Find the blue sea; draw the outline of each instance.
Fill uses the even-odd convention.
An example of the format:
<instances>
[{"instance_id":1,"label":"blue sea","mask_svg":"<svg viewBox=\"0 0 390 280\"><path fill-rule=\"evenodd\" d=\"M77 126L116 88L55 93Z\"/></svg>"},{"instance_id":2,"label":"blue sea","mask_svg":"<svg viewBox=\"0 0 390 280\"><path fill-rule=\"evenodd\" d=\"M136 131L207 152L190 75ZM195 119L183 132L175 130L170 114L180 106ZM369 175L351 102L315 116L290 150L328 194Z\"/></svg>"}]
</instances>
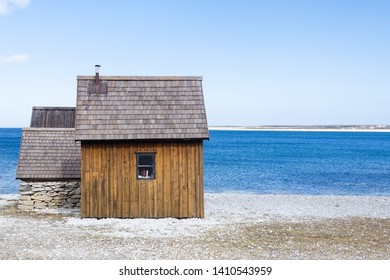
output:
<instances>
[{"instance_id":1,"label":"blue sea","mask_svg":"<svg viewBox=\"0 0 390 280\"><path fill-rule=\"evenodd\" d=\"M205 143L204 151L205 171L205 192L236 192L266 194L299 194L322 195L390 195L390 133L366 132L303 132L263 131L210 131L210 141Z\"/></svg>"},{"instance_id":2,"label":"blue sea","mask_svg":"<svg viewBox=\"0 0 390 280\"><path fill-rule=\"evenodd\" d=\"M390 196L390 133L362 132L294 132L272 131L219 131L211 130L210 135L210 140L204 142L204 164L205 192L211 193L220 192L271 194L345 195L373 195ZM18 182L15 178L21 134L21 128L0 128L0 194L12 194L18 192Z\"/></svg>"},{"instance_id":3,"label":"blue sea","mask_svg":"<svg viewBox=\"0 0 390 280\"><path fill-rule=\"evenodd\" d=\"M19 183L15 179L18 157L19 150L22 130L21 128L0 128L0 194L10 194L18 192L18 187Z\"/></svg>"}]
</instances>

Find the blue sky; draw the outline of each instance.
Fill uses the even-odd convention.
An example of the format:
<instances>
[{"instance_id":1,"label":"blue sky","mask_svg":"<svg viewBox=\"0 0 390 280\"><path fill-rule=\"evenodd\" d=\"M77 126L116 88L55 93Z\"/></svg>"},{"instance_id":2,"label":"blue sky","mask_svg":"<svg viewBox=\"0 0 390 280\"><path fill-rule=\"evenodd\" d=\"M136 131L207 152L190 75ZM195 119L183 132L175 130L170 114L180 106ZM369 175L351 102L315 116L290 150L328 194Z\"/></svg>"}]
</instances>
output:
<instances>
[{"instance_id":1,"label":"blue sky","mask_svg":"<svg viewBox=\"0 0 390 280\"><path fill-rule=\"evenodd\" d=\"M203 76L203 86L209 125L299 125L322 124L390 124L390 1L358 0L257 1L165 0L122 1L94 0L73 1L65 0L0 0L0 70L1 76L0 127L29 127L32 106L76 106L76 75L94 75L94 64L102 64L101 75L184 75Z\"/></svg>"}]
</instances>

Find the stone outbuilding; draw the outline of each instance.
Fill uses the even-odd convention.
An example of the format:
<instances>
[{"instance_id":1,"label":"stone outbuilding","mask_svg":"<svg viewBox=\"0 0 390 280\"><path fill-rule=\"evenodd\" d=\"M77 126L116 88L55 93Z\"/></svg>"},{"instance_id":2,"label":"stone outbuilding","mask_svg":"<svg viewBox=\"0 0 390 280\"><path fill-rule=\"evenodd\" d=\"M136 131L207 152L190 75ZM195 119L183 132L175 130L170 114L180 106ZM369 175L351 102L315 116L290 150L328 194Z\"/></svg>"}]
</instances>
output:
<instances>
[{"instance_id":1,"label":"stone outbuilding","mask_svg":"<svg viewBox=\"0 0 390 280\"><path fill-rule=\"evenodd\" d=\"M75 107L33 107L30 127L22 129L22 136L17 169L16 178L21 180L20 187L20 199L19 208L24 209L47 208L57 208L61 207L70 208L79 207L81 194L80 185L80 143L74 142L75 134Z\"/></svg>"}]
</instances>

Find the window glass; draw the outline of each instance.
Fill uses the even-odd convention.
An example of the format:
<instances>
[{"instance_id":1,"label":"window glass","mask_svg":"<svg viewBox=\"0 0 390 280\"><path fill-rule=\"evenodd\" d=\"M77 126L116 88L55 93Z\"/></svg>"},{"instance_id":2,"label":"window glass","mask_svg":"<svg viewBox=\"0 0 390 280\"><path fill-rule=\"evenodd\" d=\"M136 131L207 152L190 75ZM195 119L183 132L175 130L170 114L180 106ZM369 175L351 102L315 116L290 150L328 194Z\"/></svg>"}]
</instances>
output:
<instances>
[{"instance_id":1,"label":"window glass","mask_svg":"<svg viewBox=\"0 0 390 280\"><path fill-rule=\"evenodd\" d=\"M137 179L155 179L155 154L153 153L141 153L137 154Z\"/></svg>"},{"instance_id":2,"label":"window glass","mask_svg":"<svg viewBox=\"0 0 390 280\"><path fill-rule=\"evenodd\" d=\"M139 156L139 165L153 165L153 155L145 154Z\"/></svg>"}]
</instances>

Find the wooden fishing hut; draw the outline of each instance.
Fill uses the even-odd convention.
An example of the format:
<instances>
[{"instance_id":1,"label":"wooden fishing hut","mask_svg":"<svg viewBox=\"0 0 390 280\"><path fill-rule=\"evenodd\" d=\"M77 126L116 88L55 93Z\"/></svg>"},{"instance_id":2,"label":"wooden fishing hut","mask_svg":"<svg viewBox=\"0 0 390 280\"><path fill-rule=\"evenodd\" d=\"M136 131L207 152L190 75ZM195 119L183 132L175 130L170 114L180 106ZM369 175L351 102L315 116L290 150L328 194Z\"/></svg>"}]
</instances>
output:
<instances>
[{"instance_id":1,"label":"wooden fishing hut","mask_svg":"<svg viewBox=\"0 0 390 280\"><path fill-rule=\"evenodd\" d=\"M98 67L95 76L77 76L76 141L81 141L81 217L103 218L108 217L133 218L141 217L148 218L174 217L178 218L197 217L204 217L203 152L203 141L209 137L203 94L201 77L169 77L99 76Z\"/></svg>"}]
</instances>

